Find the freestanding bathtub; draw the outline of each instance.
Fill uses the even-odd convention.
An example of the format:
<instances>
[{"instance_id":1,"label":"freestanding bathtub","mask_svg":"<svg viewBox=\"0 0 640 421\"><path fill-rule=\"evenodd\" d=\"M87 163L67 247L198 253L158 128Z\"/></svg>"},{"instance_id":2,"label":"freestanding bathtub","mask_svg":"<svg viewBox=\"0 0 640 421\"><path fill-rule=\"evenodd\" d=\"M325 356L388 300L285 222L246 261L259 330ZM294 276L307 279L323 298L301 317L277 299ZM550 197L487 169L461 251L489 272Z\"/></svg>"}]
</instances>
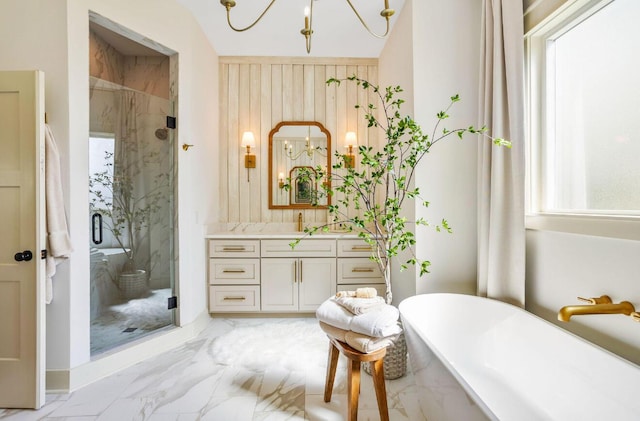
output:
<instances>
[{"instance_id":1,"label":"freestanding bathtub","mask_svg":"<svg viewBox=\"0 0 640 421\"><path fill-rule=\"evenodd\" d=\"M640 420L640 367L633 364L517 307L490 299L458 294L424 294L405 299L399 306L409 350L409 357L418 389L421 408L429 421L460 421L491 420L509 421L576 420L610 420L623 421Z\"/></svg>"}]
</instances>

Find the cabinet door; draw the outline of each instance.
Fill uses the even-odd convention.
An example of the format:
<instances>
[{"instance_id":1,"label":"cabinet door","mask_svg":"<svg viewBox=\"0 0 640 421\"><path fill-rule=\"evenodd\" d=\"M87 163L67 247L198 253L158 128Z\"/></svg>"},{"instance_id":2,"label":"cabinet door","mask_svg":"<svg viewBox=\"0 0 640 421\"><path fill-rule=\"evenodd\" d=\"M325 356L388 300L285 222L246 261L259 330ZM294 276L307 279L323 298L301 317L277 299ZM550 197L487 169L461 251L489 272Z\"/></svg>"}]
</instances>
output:
<instances>
[{"instance_id":1,"label":"cabinet door","mask_svg":"<svg viewBox=\"0 0 640 421\"><path fill-rule=\"evenodd\" d=\"M299 276L300 282L298 283L299 293L299 311L315 311L320 305L323 302L336 293L336 260L332 258L303 258L299 260Z\"/></svg>"},{"instance_id":2,"label":"cabinet door","mask_svg":"<svg viewBox=\"0 0 640 421\"><path fill-rule=\"evenodd\" d=\"M262 311L298 311L298 281L297 277L298 267L298 259L294 258L267 258L261 260L261 303Z\"/></svg>"}]
</instances>

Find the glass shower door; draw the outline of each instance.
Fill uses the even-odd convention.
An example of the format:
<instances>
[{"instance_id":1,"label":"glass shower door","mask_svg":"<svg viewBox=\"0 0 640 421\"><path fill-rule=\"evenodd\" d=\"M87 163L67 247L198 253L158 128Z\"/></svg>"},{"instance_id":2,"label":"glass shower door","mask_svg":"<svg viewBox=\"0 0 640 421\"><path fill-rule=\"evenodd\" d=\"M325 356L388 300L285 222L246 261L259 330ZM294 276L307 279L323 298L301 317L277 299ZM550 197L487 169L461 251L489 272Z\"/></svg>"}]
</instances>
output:
<instances>
[{"instance_id":1,"label":"glass shower door","mask_svg":"<svg viewBox=\"0 0 640 421\"><path fill-rule=\"evenodd\" d=\"M173 294L174 272L174 255L173 209L174 177L173 134L165 125L170 109L170 100L95 78L91 78L91 135L89 140L90 160L89 178L90 186L89 196L91 212L91 353L96 354L126 343L174 323L173 310L168 310L168 300Z\"/></svg>"}]
</instances>

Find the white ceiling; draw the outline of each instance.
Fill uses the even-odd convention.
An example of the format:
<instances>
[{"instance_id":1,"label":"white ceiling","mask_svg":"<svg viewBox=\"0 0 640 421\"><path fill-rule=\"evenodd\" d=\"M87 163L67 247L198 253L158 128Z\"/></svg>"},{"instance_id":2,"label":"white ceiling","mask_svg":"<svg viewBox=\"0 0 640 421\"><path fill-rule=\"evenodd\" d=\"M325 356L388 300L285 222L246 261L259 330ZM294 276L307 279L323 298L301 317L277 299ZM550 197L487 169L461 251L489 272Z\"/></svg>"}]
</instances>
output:
<instances>
[{"instance_id":1,"label":"white ceiling","mask_svg":"<svg viewBox=\"0 0 640 421\"><path fill-rule=\"evenodd\" d=\"M260 22L246 32L236 33L227 26L226 11L219 0L176 0L193 13L219 56L289 56L334 57L378 57L386 41L371 36L364 28L345 0L313 0L313 30L311 54L307 55L304 36L299 33L304 26L304 7L310 5L309 0L277 0ZM266 7L271 0L236 0L237 4L231 11L231 22L237 27L248 26ZM384 0L352 0L353 4L372 30L378 33L384 33L385 23L379 12L384 8ZM392 26L401 11L405 0L389 0L389 7L397 11L391 18Z\"/></svg>"}]
</instances>

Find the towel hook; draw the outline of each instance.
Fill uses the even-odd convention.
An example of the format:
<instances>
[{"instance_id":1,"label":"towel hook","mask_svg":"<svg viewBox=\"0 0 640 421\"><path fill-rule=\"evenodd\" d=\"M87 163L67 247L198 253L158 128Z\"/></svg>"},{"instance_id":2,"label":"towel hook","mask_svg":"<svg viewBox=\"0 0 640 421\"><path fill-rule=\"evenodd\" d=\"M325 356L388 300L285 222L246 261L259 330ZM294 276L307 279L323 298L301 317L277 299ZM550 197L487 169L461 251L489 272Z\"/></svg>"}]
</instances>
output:
<instances>
[{"instance_id":1,"label":"towel hook","mask_svg":"<svg viewBox=\"0 0 640 421\"><path fill-rule=\"evenodd\" d=\"M195 147L194 146L193 144L188 144L185 143L182 145L182 149L185 151L189 151L187 150L191 147Z\"/></svg>"}]
</instances>

